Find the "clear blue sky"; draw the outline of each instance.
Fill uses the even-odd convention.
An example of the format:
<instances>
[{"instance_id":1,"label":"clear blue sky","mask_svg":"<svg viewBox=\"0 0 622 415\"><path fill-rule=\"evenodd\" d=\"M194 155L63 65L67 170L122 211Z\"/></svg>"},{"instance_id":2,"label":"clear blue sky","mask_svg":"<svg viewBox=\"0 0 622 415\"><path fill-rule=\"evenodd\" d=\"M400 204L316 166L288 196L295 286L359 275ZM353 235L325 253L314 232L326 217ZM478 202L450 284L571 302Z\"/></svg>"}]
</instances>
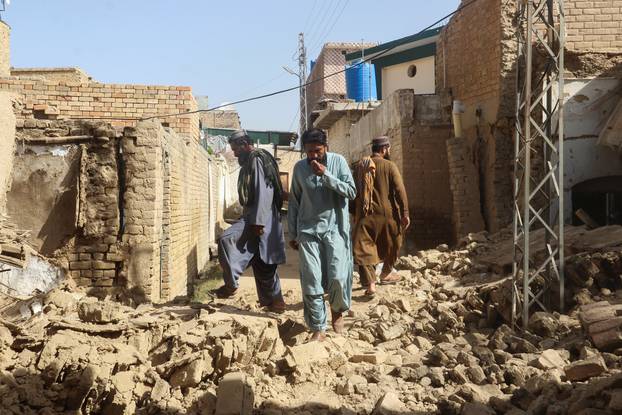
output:
<instances>
[{"instance_id":1,"label":"clear blue sky","mask_svg":"<svg viewBox=\"0 0 622 415\"><path fill-rule=\"evenodd\" d=\"M297 48L297 35L301 30L305 32L310 60L316 57L322 43L329 41L369 41L384 42L415 33L456 8L460 0L388 0L383 2L367 0L248 1L168 0L12 0L2 18L12 27L11 42L11 62L14 67L52 66L79 66L96 80L107 83L121 83L187 85L192 87L195 95L209 95L210 106L297 85L297 78L281 69L285 64L297 70L293 55ZM244 127L250 129L297 129L298 92L294 91L282 95L237 106Z\"/></svg>"}]
</instances>

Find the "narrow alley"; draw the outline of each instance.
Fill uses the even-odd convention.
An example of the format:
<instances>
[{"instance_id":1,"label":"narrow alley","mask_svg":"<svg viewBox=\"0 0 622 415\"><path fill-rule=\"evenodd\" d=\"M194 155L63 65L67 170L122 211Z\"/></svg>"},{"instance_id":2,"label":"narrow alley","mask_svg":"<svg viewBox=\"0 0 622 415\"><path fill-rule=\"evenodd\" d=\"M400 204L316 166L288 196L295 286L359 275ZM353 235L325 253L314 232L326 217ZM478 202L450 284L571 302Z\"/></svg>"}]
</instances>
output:
<instances>
[{"instance_id":1,"label":"narrow alley","mask_svg":"<svg viewBox=\"0 0 622 415\"><path fill-rule=\"evenodd\" d=\"M148 12L115 0L92 6L75 5L66 29L76 44L56 45L60 30L28 25L48 6L0 0L0 414L341 415L522 415L621 415L622 409L622 1L456 0L416 6L400 1L356 8L349 0L300 2L306 22L280 4L193 4L165 12L169 26L152 23L163 6L155 1ZM84 33L80 21L93 18L89 7L110 11L119 31L132 37L106 43L114 52L85 53L77 36L99 41L100 32ZM171 44L189 34L200 54L182 62ZM28 51L27 41L41 42L47 31L54 57ZM243 40L221 29L232 14L238 14ZM247 82L261 81L269 62L283 73L251 89ZM70 56L87 68L51 65ZM400 16L409 18L406 28L390 22ZM147 60L145 53L157 47L157 61ZM288 49L276 49L286 32ZM281 62L297 62L297 72ZM252 32L261 48L247 40ZM163 78L173 85L150 84Z\"/></svg>"}]
</instances>

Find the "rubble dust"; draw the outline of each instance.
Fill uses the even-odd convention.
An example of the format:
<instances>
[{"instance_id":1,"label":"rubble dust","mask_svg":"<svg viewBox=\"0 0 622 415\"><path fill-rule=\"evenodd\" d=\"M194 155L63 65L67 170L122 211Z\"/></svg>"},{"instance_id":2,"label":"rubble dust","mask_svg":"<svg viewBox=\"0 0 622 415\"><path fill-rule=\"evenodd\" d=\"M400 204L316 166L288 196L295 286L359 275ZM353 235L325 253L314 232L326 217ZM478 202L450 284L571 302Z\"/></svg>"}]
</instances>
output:
<instances>
[{"instance_id":1,"label":"rubble dust","mask_svg":"<svg viewBox=\"0 0 622 415\"><path fill-rule=\"evenodd\" d=\"M454 250L445 245L400 258L396 266L404 279L396 286L381 286L374 298L365 297L361 288L355 288L353 306L346 319L347 331L341 336L329 332L325 343L310 342L302 320L300 293L292 290L284 293L290 308L282 315L267 313L258 308L255 292L243 292L234 298L202 304L139 305L136 309L105 299L90 297L69 284L28 301L40 301L40 311L27 318L21 316L17 299L1 298L0 343L0 406L3 414L350 414L614 414L622 412L622 344L616 344L620 322L617 304L622 303L622 247L576 252L567 261L568 314L537 312L529 320L529 332L514 328L506 319L505 291L510 277L477 260L478 255L495 249L501 235L471 234Z\"/></svg>"}]
</instances>

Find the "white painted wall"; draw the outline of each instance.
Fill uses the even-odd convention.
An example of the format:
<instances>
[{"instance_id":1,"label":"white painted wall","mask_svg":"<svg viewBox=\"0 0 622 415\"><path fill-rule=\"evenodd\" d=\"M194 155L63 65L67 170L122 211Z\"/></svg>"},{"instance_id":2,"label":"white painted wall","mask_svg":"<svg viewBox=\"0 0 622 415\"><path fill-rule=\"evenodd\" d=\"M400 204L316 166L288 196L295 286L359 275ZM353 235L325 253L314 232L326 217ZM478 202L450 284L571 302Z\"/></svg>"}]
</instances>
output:
<instances>
[{"instance_id":1,"label":"white painted wall","mask_svg":"<svg viewBox=\"0 0 622 415\"><path fill-rule=\"evenodd\" d=\"M435 60L434 56L423 58L387 67L382 68L382 96L385 100L390 94L399 89L413 89L416 94L435 94ZM416 65L417 69L416 75L412 78L408 77L407 71L410 65Z\"/></svg>"},{"instance_id":2,"label":"white painted wall","mask_svg":"<svg viewBox=\"0 0 622 415\"><path fill-rule=\"evenodd\" d=\"M622 157L612 148L598 144L598 136L603 128L620 98L618 90L619 80L615 79L599 78L595 79L567 79L565 84L564 103L565 136L564 147L564 217L566 222L571 222L574 210L571 197L572 187L587 180L614 175L622 175Z\"/></svg>"}]
</instances>

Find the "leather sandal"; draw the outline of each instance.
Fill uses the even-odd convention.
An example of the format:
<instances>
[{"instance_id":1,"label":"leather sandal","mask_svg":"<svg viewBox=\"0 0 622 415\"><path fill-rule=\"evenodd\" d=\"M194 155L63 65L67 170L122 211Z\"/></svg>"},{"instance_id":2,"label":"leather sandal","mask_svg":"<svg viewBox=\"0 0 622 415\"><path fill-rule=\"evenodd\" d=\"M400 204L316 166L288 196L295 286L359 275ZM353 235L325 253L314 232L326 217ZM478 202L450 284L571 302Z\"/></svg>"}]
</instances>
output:
<instances>
[{"instance_id":1,"label":"leather sandal","mask_svg":"<svg viewBox=\"0 0 622 415\"><path fill-rule=\"evenodd\" d=\"M401 281L402 277L394 273L391 273L386 276L387 277L381 278L379 284L383 285L396 284L396 283Z\"/></svg>"},{"instance_id":2,"label":"leather sandal","mask_svg":"<svg viewBox=\"0 0 622 415\"><path fill-rule=\"evenodd\" d=\"M238 289L236 288L232 288L225 285L223 285L215 291L216 296L221 299L234 297L237 293Z\"/></svg>"},{"instance_id":3,"label":"leather sandal","mask_svg":"<svg viewBox=\"0 0 622 415\"><path fill-rule=\"evenodd\" d=\"M286 303L282 300L276 300L271 303L271 304L267 306L269 311L276 313L284 313L286 309Z\"/></svg>"}]
</instances>

